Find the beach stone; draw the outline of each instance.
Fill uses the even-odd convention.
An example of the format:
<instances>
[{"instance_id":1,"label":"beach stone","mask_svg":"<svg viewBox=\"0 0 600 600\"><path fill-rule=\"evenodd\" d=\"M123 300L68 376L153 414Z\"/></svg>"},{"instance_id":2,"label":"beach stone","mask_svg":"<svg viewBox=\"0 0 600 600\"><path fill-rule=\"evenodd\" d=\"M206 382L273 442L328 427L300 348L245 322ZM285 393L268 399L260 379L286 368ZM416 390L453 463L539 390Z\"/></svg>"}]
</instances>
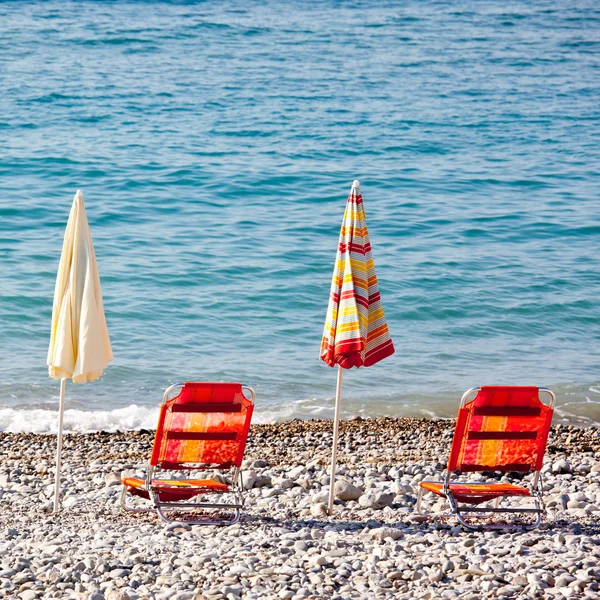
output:
<instances>
[{"instance_id":1,"label":"beach stone","mask_svg":"<svg viewBox=\"0 0 600 600\"><path fill-rule=\"evenodd\" d=\"M570 499L585 502L589 501L585 493L580 491L570 494L569 497Z\"/></svg>"},{"instance_id":2,"label":"beach stone","mask_svg":"<svg viewBox=\"0 0 600 600\"><path fill-rule=\"evenodd\" d=\"M320 503L327 503L329 498L329 490L327 489L323 489L313 494L311 498L312 502L317 504Z\"/></svg>"},{"instance_id":3,"label":"beach stone","mask_svg":"<svg viewBox=\"0 0 600 600\"><path fill-rule=\"evenodd\" d=\"M309 564L312 566L323 566L327 564L328 563L328 559L324 556L320 555L313 555L309 560Z\"/></svg>"},{"instance_id":4,"label":"beach stone","mask_svg":"<svg viewBox=\"0 0 600 600\"><path fill-rule=\"evenodd\" d=\"M552 464L552 472L556 474L564 474L571 473L571 466L569 462L565 459L559 459Z\"/></svg>"},{"instance_id":5,"label":"beach stone","mask_svg":"<svg viewBox=\"0 0 600 600\"><path fill-rule=\"evenodd\" d=\"M357 500L362 496L363 490L347 481L343 480L338 480L335 484L334 489L334 493L337 498L343 501Z\"/></svg>"},{"instance_id":6,"label":"beach stone","mask_svg":"<svg viewBox=\"0 0 600 600\"><path fill-rule=\"evenodd\" d=\"M258 478L256 471L252 470L248 470L246 471L242 471L240 475L241 479L241 483L244 490L249 490L253 488Z\"/></svg>"},{"instance_id":7,"label":"beach stone","mask_svg":"<svg viewBox=\"0 0 600 600\"><path fill-rule=\"evenodd\" d=\"M303 540L299 540L294 543L294 549L298 552L305 552L308 548L308 544Z\"/></svg>"},{"instance_id":8,"label":"beach stone","mask_svg":"<svg viewBox=\"0 0 600 600\"><path fill-rule=\"evenodd\" d=\"M247 575L251 573L252 571L247 566L243 565L234 565L227 571L227 575Z\"/></svg>"},{"instance_id":9,"label":"beach stone","mask_svg":"<svg viewBox=\"0 0 600 600\"><path fill-rule=\"evenodd\" d=\"M126 569L119 568L115 569L114 569L109 572L109 576L114 579L127 577L130 573L130 571Z\"/></svg>"},{"instance_id":10,"label":"beach stone","mask_svg":"<svg viewBox=\"0 0 600 600\"><path fill-rule=\"evenodd\" d=\"M233 585L227 585L222 588L221 587L220 593L223 595L227 596L232 595L239 598L239 594L241 590L241 587Z\"/></svg>"},{"instance_id":11,"label":"beach stone","mask_svg":"<svg viewBox=\"0 0 600 600\"><path fill-rule=\"evenodd\" d=\"M114 486L121 485L121 475L117 473L110 473L106 475L104 479L105 483L105 487L110 487Z\"/></svg>"},{"instance_id":12,"label":"beach stone","mask_svg":"<svg viewBox=\"0 0 600 600\"><path fill-rule=\"evenodd\" d=\"M67 498L63 500L62 505L63 507L68 509L73 507L78 504L81 504L84 500L85 499L79 496L68 496Z\"/></svg>"},{"instance_id":13,"label":"beach stone","mask_svg":"<svg viewBox=\"0 0 600 600\"><path fill-rule=\"evenodd\" d=\"M381 509L392 504L394 498L394 494L390 492L384 492L372 490L369 490L360 497L358 501L359 505L366 508L377 509Z\"/></svg>"},{"instance_id":14,"label":"beach stone","mask_svg":"<svg viewBox=\"0 0 600 600\"><path fill-rule=\"evenodd\" d=\"M254 483L254 487L259 488L269 486L273 485L272 484L272 480L270 476L269 476L263 475L265 476L258 476L255 482Z\"/></svg>"},{"instance_id":15,"label":"beach stone","mask_svg":"<svg viewBox=\"0 0 600 600\"><path fill-rule=\"evenodd\" d=\"M402 531L396 528L392 527L387 527L383 526L385 527L376 528L369 531L369 537L372 539L382 541L386 539L396 540L401 538L405 536Z\"/></svg>"},{"instance_id":16,"label":"beach stone","mask_svg":"<svg viewBox=\"0 0 600 600\"><path fill-rule=\"evenodd\" d=\"M328 513L326 504L321 502L319 503L313 504L310 509L311 515L316 516L326 516Z\"/></svg>"},{"instance_id":17,"label":"beach stone","mask_svg":"<svg viewBox=\"0 0 600 600\"><path fill-rule=\"evenodd\" d=\"M292 480L295 480L305 473L306 469L304 466L298 466L293 468L287 473L287 477Z\"/></svg>"},{"instance_id":18,"label":"beach stone","mask_svg":"<svg viewBox=\"0 0 600 600\"><path fill-rule=\"evenodd\" d=\"M445 573L452 571L455 569L455 565L453 561L449 560L448 560L443 563L442 570Z\"/></svg>"},{"instance_id":19,"label":"beach stone","mask_svg":"<svg viewBox=\"0 0 600 600\"><path fill-rule=\"evenodd\" d=\"M443 577L443 573L441 569L436 569L430 573L428 577L429 581L434 582L438 582L442 581Z\"/></svg>"}]
</instances>

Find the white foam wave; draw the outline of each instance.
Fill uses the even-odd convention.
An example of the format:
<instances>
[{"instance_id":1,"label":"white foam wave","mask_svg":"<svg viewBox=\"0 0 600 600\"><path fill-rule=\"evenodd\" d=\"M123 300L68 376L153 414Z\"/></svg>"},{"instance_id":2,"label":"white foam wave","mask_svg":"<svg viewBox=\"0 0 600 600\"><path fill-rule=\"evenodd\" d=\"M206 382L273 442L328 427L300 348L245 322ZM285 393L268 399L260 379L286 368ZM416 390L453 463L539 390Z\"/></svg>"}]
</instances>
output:
<instances>
[{"instance_id":1,"label":"white foam wave","mask_svg":"<svg viewBox=\"0 0 600 600\"><path fill-rule=\"evenodd\" d=\"M159 408L133 405L109 410L94 410L66 409L64 419L64 431L82 433L97 431L123 431L156 428ZM332 419L334 415L334 398L306 398L296 401L267 406L258 406L253 417L253 423L259 424L270 423L295 419ZM453 416L454 406L448 409L445 405L429 407L425 404L386 402L374 403L348 400L342 403L341 418L347 418L355 414L365 417L391 416L396 417L409 416L413 417L442 418ZM39 404L34 408L0 408L0 432L17 433L56 433L58 426L58 409L40 408ZM576 400L562 403L556 409L556 418L569 423L583 425L598 425L598 401L586 396L584 400ZM595 408L590 413L588 407Z\"/></svg>"},{"instance_id":2,"label":"white foam wave","mask_svg":"<svg viewBox=\"0 0 600 600\"><path fill-rule=\"evenodd\" d=\"M255 411L253 418L253 423L259 423L263 424L289 420L296 418L332 419L334 414L333 402L326 402L314 399L304 399L291 402L285 404L272 406L269 410L261 409ZM347 416L346 413L342 409L342 417Z\"/></svg>"},{"instance_id":3,"label":"white foam wave","mask_svg":"<svg viewBox=\"0 0 600 600\"><path fill-rule=\"evenodd\" d=\"M66 409L64 416L63 431L82 433L97 431L122 431L142 429L155 429L158 416L158 409L134 405L105 411L87 411L76 409ZM42 408L0 408L0 431L10 433L56 433L58 426L58 411ZM333 403L321 403L316 399L305 399L256 411L253 417L253 423L270 423L300 418L333 419ZM342 410L342 417L347 417L354 413Z\"/></svg>"},{"instance_id":4,"label":"white foam wave","mask_svg":"<svg viewBox=\"0 0 600 600\"><path fill-rule=\"evenodd\" d=\"M63 426L65 432L77 432L82 433L94 431L117 431L156 428L158 409L131 405L126 407L107 411L86 411L75 409L69 409L65 410ZM56 433L58 428L58 411L42 409L24 409L2 408L0 412L0 431L14 433L20 432L27 433Z\"/></svg>"}]
</instances>

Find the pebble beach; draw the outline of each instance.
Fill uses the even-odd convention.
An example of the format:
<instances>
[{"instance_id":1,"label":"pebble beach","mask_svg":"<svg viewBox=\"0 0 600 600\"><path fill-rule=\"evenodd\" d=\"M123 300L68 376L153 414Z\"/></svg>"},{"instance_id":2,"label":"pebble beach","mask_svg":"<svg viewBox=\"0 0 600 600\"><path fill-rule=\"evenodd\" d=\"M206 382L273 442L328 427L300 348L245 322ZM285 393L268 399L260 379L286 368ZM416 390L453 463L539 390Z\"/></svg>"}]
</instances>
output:
<instances>
[{"instance_id":1,"label":"pebble beach","mask_svg":"<svg viewBox=\"0 0 600 600\"><path fill-rule=\"evenodd\" d=\"M554 598L600 598L600 429L559 425L552 428L543 474L548 515L539 529L531 532L467 532L452 522L425 520L414 510L419 480L432 479L443 470L452 438L453 420L385 419L353 419L342 423L335 514L326 515L332 422L298 420L251 428L243 469L245 505L240 523L229 527L164 524L152 513L122 513L119 504L121 473L140 473L149 455L155 432L146 430L118 433L67 434L63 454L63 513L52 515L55 436L0 433L0 597L17 599L60 598L95 600L173 599L177 600L419 598Z\"/></svg>"}]
</instances>

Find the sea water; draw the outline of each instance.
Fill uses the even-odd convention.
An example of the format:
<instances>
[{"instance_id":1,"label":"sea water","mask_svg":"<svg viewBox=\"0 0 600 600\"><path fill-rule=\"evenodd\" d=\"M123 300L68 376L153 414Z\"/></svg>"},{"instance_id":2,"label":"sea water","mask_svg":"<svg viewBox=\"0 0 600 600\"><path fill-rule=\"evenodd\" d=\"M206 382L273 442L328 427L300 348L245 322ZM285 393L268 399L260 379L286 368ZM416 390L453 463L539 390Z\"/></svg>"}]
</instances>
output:
<instances>
[{"instance_id":1,"label":"sea water","mask_svg":"<svg viewBox=\"0 0 600 600\"><path fill-rule=\"evenodd\" d=\"M115 358L99 381L81 386L67 383L67 430L153 427L163 389L186 380L240 380L257 391L257 420L331 417L337 373L318 359L342 214L353 179L360 179L383 305L397 353L374 367L344 373L343 415L453 416L463 390L482 384L527 384L551 387L558 396L558 419L575 423L600 422L599 250L600 246L600 12L596 2L378 2L69 2L64 1L0 3L0 429L7 431L55 431L59 383L48 378L46 360L55 279L66 223L75 191L82 188L99 264L106 315Z\"/></svg>"}]
</instances>

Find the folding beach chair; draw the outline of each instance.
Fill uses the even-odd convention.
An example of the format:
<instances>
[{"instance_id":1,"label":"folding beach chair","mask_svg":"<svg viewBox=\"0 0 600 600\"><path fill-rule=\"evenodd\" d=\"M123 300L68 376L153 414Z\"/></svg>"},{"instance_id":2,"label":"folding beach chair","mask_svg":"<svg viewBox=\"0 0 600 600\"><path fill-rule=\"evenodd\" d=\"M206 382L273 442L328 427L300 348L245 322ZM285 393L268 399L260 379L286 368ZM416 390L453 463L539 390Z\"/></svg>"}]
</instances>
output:
<instances>
[{"instance_id":1,"label":"folding beach chair","mask_svg":"<svg viewBox=\"0 0 600 600\"><path fill-rule=\"evenodd\" d=\"M469 529L506 529L523 528L529 530L538 527L545 511L542 495L543 490L541 470L555 403L555 395L547 388L506 386L486 386L469 390L462 397L447 468L443 482L424 481L420 483L417 510L422 515L421 505L424 492L429 491L446 499L451 510L447 513L430 515L436 517L456 517L461 525ZM451 482L452 475L459 475L470 472L493 472L533 474L532 483L526 487L505 482ZM533 514L537 516L534 524L485 524L482 520L493 517L495 513ZM530 497L533 501L533 506L500 506L500 500L509 497ZM480 520L479 524L468 523L465 518ZM547 405L540 400L542 393L549 399ZM494 505L479 506L490 501L495 501Z\"/></svg>"},{"instance_id":2,"label":"folding beach chair","mask_svg":"<svg viewBox=\"0 0 600 600\"><path fill-rule=\"evenodd\" d=\"M161 519L167 522L182 522L192 524L232 524L238 521L243 503L239 471L243 456L254 406L255 394L251 388L238 383L187 383L170 386L164 393L159 416L155 440L145 479L130 477L122 477L123 489L120 503L123 509L136 512L156 510ZM205 470L221 471L221 477L201 479L158 478L156 473L161 471ZM174 513L184 513L193 510L227 510L233 514L230 520L204 518L197 520L169 517ZM139 496L151 502L151 507L139 507L126 503L130 495ZM190 502L197 496L203 497L210 494L219 494L219 501L214 502L202 501ZM224 498L233 498L233 502L227 502ZM178 392L174 397L170 397L174 391Z\"/></svg>"}]
</instances>

